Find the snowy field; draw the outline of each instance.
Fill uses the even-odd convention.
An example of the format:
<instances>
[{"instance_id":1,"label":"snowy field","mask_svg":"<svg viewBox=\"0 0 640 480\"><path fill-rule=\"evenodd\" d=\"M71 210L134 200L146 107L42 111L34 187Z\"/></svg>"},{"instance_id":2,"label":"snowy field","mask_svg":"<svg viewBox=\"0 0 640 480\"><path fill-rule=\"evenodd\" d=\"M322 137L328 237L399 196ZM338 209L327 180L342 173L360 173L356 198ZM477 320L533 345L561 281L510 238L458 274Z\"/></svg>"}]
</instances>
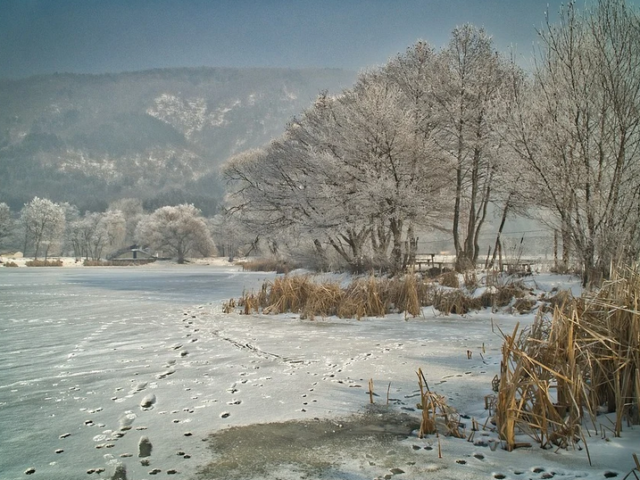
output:
<instances>
[{"instance_id":1,"label":"snowy field","mask_svg":"<svg viewBox=\"0 0 640 480\"><path fill-rule=\"evenodd\" d=\"M207 478L329 478L354 480L395 477L399 479L552 478L622 478L633 466L631 453L640 451L640 428L625 428L622 438L587 438L593 466L589 466L585 450L558 451L524 448L511 453L491 447L498 435L489 430L477 433L474 442L440 436L441 459L436 437L418 439L415 433L419 395L416 372L421 367L431 389L443 395L459 412L484 424L487 418L483 397L492 393L491 381L499 370L501 339L497 327L510 332L517 322L529 325L534 317L483 312L446 318L427 308L419 319L390 316L385 319L300 321L295 315L249 316L222 313L222 302L260 284L269 274L239 272L236 267L155 265L131 268L1 268L0 277L0 479L40 478L44 479L111 478L117 462L126 466L128 479L193 478L204 467ZM535 277L537 287L546 291L557 285L576 285L568 277ZM146 436L152 448L149 456L140 457L140 439ZM376 406L369 406L368 381L373 379Z\"/></svg>"}]
</instances>

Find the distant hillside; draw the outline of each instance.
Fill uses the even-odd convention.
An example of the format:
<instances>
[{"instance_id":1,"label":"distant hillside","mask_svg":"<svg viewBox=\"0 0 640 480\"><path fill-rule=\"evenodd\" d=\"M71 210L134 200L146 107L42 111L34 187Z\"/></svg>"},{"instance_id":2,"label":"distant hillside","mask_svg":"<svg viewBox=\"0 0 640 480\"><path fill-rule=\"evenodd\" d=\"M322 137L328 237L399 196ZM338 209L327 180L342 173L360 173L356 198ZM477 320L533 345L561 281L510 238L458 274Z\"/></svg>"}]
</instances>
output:
<instances>
[{"instance_id":1,"label":"distant hillside","mask_svg":"<svg viewBox=\"0 0 640 480\"><path fill-rule=\"evenodd\" d=\"M0 199L16 210L35 195L76 204L80 209L101 210L113 199L128 197L142 198L148 208L185 201L194 203L208 214L213 213L223 191L216 174L220 164L237 152L263 144L281 133L289 120L308 106L322 89L336 92L351 85L355 79L356 73L334 69L250 69L200 68L196 69L171 69L100 75L57 74L18 80L0 80Z\"/></svg>"}]
</instances>

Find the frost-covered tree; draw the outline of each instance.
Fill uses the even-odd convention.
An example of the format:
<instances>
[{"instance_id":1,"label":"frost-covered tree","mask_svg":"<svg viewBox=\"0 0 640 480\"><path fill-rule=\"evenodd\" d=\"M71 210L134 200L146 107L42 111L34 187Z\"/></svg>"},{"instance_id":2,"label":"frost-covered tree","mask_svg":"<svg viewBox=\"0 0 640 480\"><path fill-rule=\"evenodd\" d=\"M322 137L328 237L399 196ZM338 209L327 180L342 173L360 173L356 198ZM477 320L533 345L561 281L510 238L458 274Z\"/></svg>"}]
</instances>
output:
<instances>
[{"instance_id":1,"label":"frost-covered tree","mask_svg":"<svg viewBox=\"0 0 640 480\"><path fill-rule=\"evenodd\" d=\"M423 224L436 215L437 193L429 179L437 179L437 168L425 161L428 157L423 138L416 142L416 129L413 109L408 109L406 97L400 87L378 72L362 74L354 88L335 98L322 94L314 105L293 120L282 137L262 149L246 152L230 160L223 171L231 187L229 198L230 211L238 213L244 222L255 225L257 234L282 233L283 229L295 229L297 235L306 235L322 256L328 247L337 252L352 269L359 270L371 262L397 272L414 244L412 230L414 224Z\"/></svg>"},{"instance_id":2,"label":"frost-covered tree","mask_svg":"<svg viewBox=\"0 0 640 480\"><path fill-rule=\"evenodd\" d=\"M536 174L532 178L541 193L539 202L555 219L554 226L570 240L583 267L583 284L594 282L607 275L611 261L617 257L637 261L640 244L640 76L640 14L621 0L602 0L590 10L579 12L572 2L561 11L561 21L557 26L549 23L541 33L542 45L532 84L515 106L511 134L512 144L529 169Z\"/></svg>"},{"instance_id":3,"label":"frost-covered tree","mask_svg":"<svg viewBox=\"0 0 640 480\"><path fill-rule=\"evenodd\" d=\"M343 114L337 125L341 133L344 169L352 180L344 186L357 198L358 209L370 219L370 239L376 263L385 258L391 272L396 272L403 268L415 250L416 241L414 231L415 226L432 226L441 212L441 191L447 187L441 180L443 165L433 153L433 145L428 120L429 114L425 103L420 102L416 105L415 91L408 92L382 72L374 72L361 76L352 93L341 98Z\"/></svg>"},{"instance_id":4,"label":"frost-covered tree","mask_svg":"<svg viewBox=\"0 0 640 480\"><path fill-rule=\"evenodd\" d=\"M252 244L255 239L255 235L247 229L247 226L236 217L222 213L206 220L213 240L217 248L218 254L224 257L231 258L238 256L251 254Z\"/></svg>"},{"instance_id":5,"label":"frost-covered tree","mask_svg":"<svg viewBox=\"0 0 640 480\"><path fill-rule=\"evenodd\" d=\"M83 257L89 259L89 250L87 247L87 239L90 238L92 229L92 222L87 221L86 216L91 214L87 213L84 218L78 218L70 222L67 227L67 242L71 245L76 261Z\"/></svg>"},{"instance_id":6,"label":"frost-covered tree","mask_svg":"<svg viewBox=\"0 0 640 480\"><path fill-rule=\"evenodd\" d=\"M159 251L177 258L178 263L184 263L186 258L196 252L202 255L211 255L216 251L208 228L204 219L197 208L190 204L181 204L183 205L162 207L142 219L138 224L135 235L137 242L148 246L154 250Z\"/></svg>"},{"instance_id":7,"label":"frost-covered tree","mask_svg":"<svg viewBox=\"0 0 640 480\"><path fill-rule=\"evenodd\" d=\"M0 247L2 247L3 242L6 238L10 236L13 230L13 220L11 216L11 212L9 206L5 203L0 203Z\"/></svg>"},{"instance_id":8,"label":"frost-covered tree","mask_svg":"<svg viewBox=\"0 0 640 480\"><path fill-rule=\"evenodd\" d=\"M25 233L25 251L31 246L35 260L43 252L46 260L52 248L59 246L62 240L65 229L65 208L61 205L46 199L35 197L32 201L26 204L22 210L21 215L21 220L23 224Z\"/></svg>"},{"instance_id":9,"label":"frost-covered tree","mask_svg":"<svg viewBox=\"0 0 640 480\"><path fill-rule=\"evenodd\" d=\"M108 210L117 210L121 212L125 219L126 223L126 233L124 241L125 243L130 244L134 242L134 237L136 228L144 213L142 200L133 198L122 198L109 204Z\"/></svg>"},{"instance_id":10,"label":"frost-covered tree","mask_svg":"<svg viewBox=\"0 0 640 480\"><path fill-rule=\"evenodd\" d=\"M118 210L110 210L103 213L93 213L87 212L84 217L70 223L69 228L69 237L73 247L76 258L79 258L83 256L87 259L100 260L105 252L114 250L122 246L126 233L126 222L123 214Z\"/></svg>"},{"instance_id":11,"label":"frost-covered tree","mask_svg":"<svg viewBox=\"0 0 640 480\"><path fill-rule=\"evenodd\" d=\"M439 149L436 135L438 131L437 99L434 94L439 68L439 54L425 42L419 41L403 53L390 60L382 69L381 73L387 82L398 87L401 91L400 108L407 113L407 144L408 161L412 172L410 179L420 194L413 197L421 200L407 224L407 236L409 240L410 253L415 254L418 239L414 237L413 230L416 225L424 229L448 230L448 221L451 217L452 207L447 200L451 198L449 181L451 168L445 157Z\"/></svg>"},{"instance_id":12,"label":"frost-covered tree","mask_svg":"<svg viewBox=\"0 0 640 480\"><path fill-rule=\"evenodd\" d=\"M475 266L480 252L479 237L486 218L495 185L499 178L499 166L506 151L497 132L500 106L509 90L507 80L511 77L514 66L496 52L489 36L482 30L468 24L454 29L449 45L439 54L439 66L432 91L435 102L435 124L437 142L440 151L451 165L453 174L450 180L455 189L452 193L454 199L452 225L453 242L456 253L456 268L460 270Z\"/></svg>"},{"instance_id":13,"label":"frost-covered tree","mask_svg":"<svg viewBox=\"0 0 640 480\"><path fill-rule=\"evenodd\" d=\"M380 266L394 272L401 270L415 253L417 245L416 228L444 228L446 219L450 219L460 268L474 264L479 254L478 239L499 173L503 151L499 136L495 132L497 106L503 97L504 77L513 67L494 52L490 38L482 31L467 26L454 30L451 45L438 53L423 42L419 42L381 68L361 74L354 87L333 98L324 94L308 109L292 121L283 136L262 149L243 153L231 159L223 169L230 186L228 199L231 212L237 212L244 222L253 224L258 236L292 227L309 236L321 255L331 247L356 271L366 264Z\"/></svg>"}]
</instances>

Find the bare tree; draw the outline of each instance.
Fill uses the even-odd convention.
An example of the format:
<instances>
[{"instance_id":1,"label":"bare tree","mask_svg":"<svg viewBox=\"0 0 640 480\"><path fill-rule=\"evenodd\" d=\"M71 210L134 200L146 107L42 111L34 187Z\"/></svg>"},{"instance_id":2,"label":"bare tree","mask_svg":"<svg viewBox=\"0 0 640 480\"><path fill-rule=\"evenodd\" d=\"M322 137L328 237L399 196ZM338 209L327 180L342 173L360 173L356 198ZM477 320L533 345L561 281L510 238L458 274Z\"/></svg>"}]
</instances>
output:
<instances>
[{"instance_id":1,"label":"bare tree","mask_svg":"<svg viewBox=\"0 0 640 480\"><path fill-rule=\"evenodd\" d=\"M490 37L482 30L468 24L454 29L450 45L439 54L440 66L433 90L438 116L435 120L439 147L451 165L453 173L451 183L455 186L452 227L453 241L456 254L456 269L461 270L475 266L480 252L479 237L486 218L496 179L498 161L505 152L495 128L497 108L503 97L506 86L504 82L513 66L494 50Z\"/></svg>"},{"instance_id":2,"label":"bare tree","mask_svg":"<svg viewBox=\"0 0 640 480\"><path fill-rule=\"evenodd\" d=\"M543 46L528 95L519 97L512 124L513 142L516 151L535 175L539 189L543 193L540 204L553 214L557 229L563 232L576 250L582 264L583 284L596 283L608 273L610 263L616 256L634 260L638 254L638 211L640 207L640 67L640 16L622 0L602 0L592 9L579 13L572 2L562 10L560 25L547 24L541 35Z\"/></svg>"},{"instance_id":3,"label":"bare tree","mask_svg":"<svg viewBox=\"0 0 640 480\"><path fill-rule=\"evenodd\" d=\"M197 208L190 204L181 204L183 205L161 207L140 221L136 230L135 237L140 244L149 246L153 249L177 257L178 263L184 263L187 257L196 252L202 255L215 253L215 248L205 221Z\"/></svg>"}]
</instances>

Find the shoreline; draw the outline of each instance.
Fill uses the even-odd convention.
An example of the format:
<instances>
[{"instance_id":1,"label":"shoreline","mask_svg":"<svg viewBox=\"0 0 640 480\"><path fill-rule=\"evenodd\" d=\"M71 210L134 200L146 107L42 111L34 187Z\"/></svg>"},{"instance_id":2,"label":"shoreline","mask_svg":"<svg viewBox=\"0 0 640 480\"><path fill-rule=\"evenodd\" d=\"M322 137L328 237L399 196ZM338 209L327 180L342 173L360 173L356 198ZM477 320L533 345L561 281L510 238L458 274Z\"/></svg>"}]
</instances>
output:
<instances>
[{"instance_id":1,"label":"shoreline","mask_svg":"<svg viewBox=\"0 0 640 480\"><path fill-rule=\"evenodd\" d=\"M26 263L35 259L32 257L24 257L20 255L0 255L0 268L78 268L82 267L87 268L116 268L136 266L173 266L177 267L190 266L214 266L227 267L240 266L233 262L229 262L227 257L210 257L191 259L186 264L179 264L174 260L159 260L154 262L137 265L116 265L94 266L87 266L83 265L84 259L76 260L76 257L48 257L47 261L62 261L62 266L33 267L27 266ZM18 266L7 267L6 263L13 263ZM38 260L45 260L41 256Z\"/></svg>"}]
</instances>

